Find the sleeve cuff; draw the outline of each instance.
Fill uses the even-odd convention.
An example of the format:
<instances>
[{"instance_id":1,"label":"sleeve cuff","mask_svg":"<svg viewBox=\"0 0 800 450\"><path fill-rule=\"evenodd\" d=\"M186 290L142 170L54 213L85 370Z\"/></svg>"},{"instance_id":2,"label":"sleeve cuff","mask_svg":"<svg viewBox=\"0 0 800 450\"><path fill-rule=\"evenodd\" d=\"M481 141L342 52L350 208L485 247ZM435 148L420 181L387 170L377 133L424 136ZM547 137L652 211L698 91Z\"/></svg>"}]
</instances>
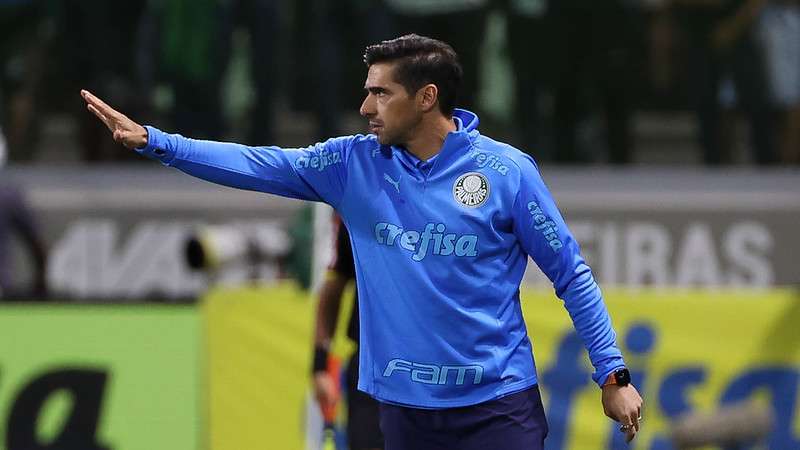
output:
<instances>
[{"instance_id":1,"label":"sleeve cuff","mask_svg":"<svg viewBox=\"0 0 800 450\"><path fill-rule=\"evenodd\" d=\"M146 157L160 161L165 165L170 165L175 158L176 154L175 146L171 145L167 134L157 128L150 126L145 126L148 133L148 141L146 146L136 149L136 151Z\"/></svg>"}]
</instances>

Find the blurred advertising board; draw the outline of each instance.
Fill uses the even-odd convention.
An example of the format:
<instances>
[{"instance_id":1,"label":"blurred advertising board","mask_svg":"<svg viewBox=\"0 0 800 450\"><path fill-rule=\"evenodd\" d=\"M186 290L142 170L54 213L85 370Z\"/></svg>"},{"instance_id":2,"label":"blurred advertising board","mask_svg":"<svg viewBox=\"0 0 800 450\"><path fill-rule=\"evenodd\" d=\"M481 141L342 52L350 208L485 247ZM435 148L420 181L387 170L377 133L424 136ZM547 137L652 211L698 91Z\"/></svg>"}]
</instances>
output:
<instances>
[{"instance_id":1,"label":"blurred advertising board","mask_svg":"<svg viewBox=\"0 0 800 450\"><path fill-rule=\"evenodd\" d=\"M605 295L621 349L631 370L633 381L645 400L643 428L630 449L673 450L670 440L671 423L689 413L702 412L714 415L721 407L753 400L770 409L775 420L765 448L780 450L800 448L800 418L798 414L798 389L800 382L800 294L791 291L609 290ZM548 291L524 293L522 304L532 342L544 395L550 430L546 448L550 450L627 448L616 424L604 416L600 402L600 389L589 379L592 369L585 351L559 301Z\"/></svg>"},{"instance_id":2,"label":"blurred advertising board","mask_svg":"<svg viewBox=\"0 0 800 450\"><path fill-rule=\"evenodd\" d=\"M766 447L778 450L800 449L800 418L797 413L800 378L800 297L793 291L704 290L609 290L604 295L635 383L645 400L643 429L629 448L614 422L604 416L600 400L600 389L590 379L592 368L565 310L550 290L527 290L522 292L522 306L533 345L550 428L547 450L596 450L625 448L655 450L674 450L670 439L673 421L689 413L703 412L712 414L725 405L752 400L773 412L774 422ZM313 419L315 406L308 395L313 305L306 293L284 286L275 289L215 291L205 300L209 350L209 438L211 450L231 450L258 446L291 450L319 448L320 424ZM341 354L347 351L340 338L335 346Z\"/></svg>"},{"instance_id":3,"label":"blurred advertising board","mask_svg":"<svg viewBox=\"0 0 800 450\"><path fill-rule=\"evenodd\" d=\"M800 242L795 235L800 219L800 171L741 169L662 168L658 169L589 169L567 170L542 171L585 257L602 286L708 287L757 288L776 286L800 286L800 265L796 263ZM526 281L533 284L547 283L540 271L530 263Z\"/></svg>"},{"instance_id":4,"label":"blurred advertising board","mask_svg":"<svg viewBox=\"0 0 800 450\"><path fill-rule=\"evenodd\" d=\"M156 449L197 450L201 441L201 373L199 341L200 319L196 307L168 306L1 305L0 313L0 417L0 448L7 450L151 450Z\"/></svg>"},{"instance_id":5,"label":"blurred advertising board","mask_svg":"<svg viewBox=\"0 0 800 450\"><path fill-rule=\"evenodd\" d=\"M786 171L625 168L621 169L577 168L542 167L542 173L602 286L761 287L800 285L800 264L796 263L800 242L794 235L800 222L800 172ZM0 181L13 183L25 190L37 215L50 251L48 281L55 294L73 299L112 298L129 300L154 297L171 299L194 297L203 292L211 282L237 283L252 277L254 270L243 261L225 267L211 279L205 274L190 270L186 262L185 243L194 230L204 225L272 229L271 247L278 249L288 246L286 235L304 202L220 187L151 163L126 167L5 168ZM269 280L279 277L280 267L273 261L257 266L258 279ZM532 263L525 280L532 285L547 282ZM326 238L316 229L313 234L328 246Z\"/></svg>"},{"instance_id":6,"label":"blurred advertising board","mask_svg":"<svg viewBox=\"0 0 800 450\"><path fill-rule=\"evenodd\" d=\"M150 165L133 165L129 167L48 168L21 170L6 169L0 182L15 184L24 191L34 211L49 252L47 278L50 291L59 298L128 301L139 299L186 299L198 297L212 283L237 284L252 278L272 280L279 276L280 268L275 260L286 253L291 243L287 231L303 202L217 186L162 167ZM236 231L245 234L257 229L262 242L273 258L261 260L255 266L245 260L231 262L213 273L193 270L187 262L186 247L190 238L209 225ZM15 268L24 271L26 258L19 256ZM18 278L29 278L23 272Z\"/></svg>"}]
</instances>

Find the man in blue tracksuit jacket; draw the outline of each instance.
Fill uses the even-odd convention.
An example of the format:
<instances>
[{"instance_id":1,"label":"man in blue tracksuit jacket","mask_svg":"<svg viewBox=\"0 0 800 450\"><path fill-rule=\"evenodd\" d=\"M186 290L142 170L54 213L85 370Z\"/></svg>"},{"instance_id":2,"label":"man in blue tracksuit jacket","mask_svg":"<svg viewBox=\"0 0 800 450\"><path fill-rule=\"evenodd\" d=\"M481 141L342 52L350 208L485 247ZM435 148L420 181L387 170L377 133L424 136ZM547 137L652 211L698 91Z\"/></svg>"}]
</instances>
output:
<instances>
[{"instance_id":1,"label":"man in blue tracksuit jacket","mask_svg":"<svg viewBox=\"0 0 800 450\"><path fill-rule=\"evenodd\" d=\"M328 203L338 211L350 232L359 292L361 350L358 388L381 401L381 423L387 449L541 449L547 430L539 395L535 365L520 306L519 288L529 255L553 283L589 353L607 416L619 421L630 440L638 431L642 400L630 381L599 289L532 159L519 150L479 134L477 115L454 107L462 73L454 50L443 42L410 34L366 48L365 61L369 69L365 87L367 94L359 112L369 120L371 134L334 138L307 148L250 147L237 144L194 140L135 123L86 91L81 91L89 109L108 126L117 142L194 176L227 186Z\"/></svg>"}]
</instances>

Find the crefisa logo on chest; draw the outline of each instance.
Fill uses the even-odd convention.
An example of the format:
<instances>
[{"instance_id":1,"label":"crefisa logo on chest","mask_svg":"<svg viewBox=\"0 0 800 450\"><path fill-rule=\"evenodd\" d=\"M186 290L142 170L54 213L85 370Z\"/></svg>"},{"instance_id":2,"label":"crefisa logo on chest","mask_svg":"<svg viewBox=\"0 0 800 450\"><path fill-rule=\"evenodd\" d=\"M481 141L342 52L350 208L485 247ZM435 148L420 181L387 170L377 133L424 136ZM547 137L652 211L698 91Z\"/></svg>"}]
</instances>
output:
<instances>
[{"instance_id":1,"label":"crefisa logo on chest","mask_svg":"<svg viewBox=\"0 0 800 450\"><path fill-rule=\"evenodd\" d=\"M488 198L490 193L490 186L488 180L485 175L477 172L470 172L459 176L453 186L453 195L455 200L466 207L475 208L484 204Z\"/></svg>"}]
</instances>

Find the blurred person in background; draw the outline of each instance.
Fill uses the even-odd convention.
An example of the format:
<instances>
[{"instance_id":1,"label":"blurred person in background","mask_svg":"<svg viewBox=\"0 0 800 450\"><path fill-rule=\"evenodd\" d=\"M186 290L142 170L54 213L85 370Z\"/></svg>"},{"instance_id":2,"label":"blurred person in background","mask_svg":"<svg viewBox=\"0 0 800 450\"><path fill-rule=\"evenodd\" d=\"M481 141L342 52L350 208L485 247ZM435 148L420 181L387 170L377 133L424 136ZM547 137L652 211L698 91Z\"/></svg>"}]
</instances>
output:
<instances>
[{"instance_id":1,"label":"blurred person in background","mask_svg":"<svg viewBox=\"0 0 800 450\"><path fill-rule=\"evenodd\" d=\"M221 21L223 52L228 55L232 54L233 35L238 30L245 31L248 38L248 58L254 97L251 101L250 111L243 116L250 119L245 129L244 142L254 146L275 140L274 98L277 79L275 65L277 61L276 30L280 30L281 0L229 0L224 2L217 2L223 9L217 20ZM231 57L224 56L218 60L214 60L213 64L221 63L224 69L230 69ZM193 8L197 4L196 0L184 1ZM175 107L181 104L176 98ZM192 95L189 89L186 95Z\"/></svg>"},{"instance_id":2,"label":"blurred person in background","mask_svg":"<svg viewBox=\"0 0 800 450\"><path fill-rule=\"evenodd\" d=\"M39 233L34 219L34 215L22 192L14 186L0 182L0 298L19 298L31 300L45 300L47 295L46 272L46 248L44 242ZM16 265L17 261L12 260L12 243L15 237L18 240L30 256L33 270L32 285L26 289L17 283L13 274L18 272L22 269ZM6 145L0 128L0 181L6 160Z\"/></svg>"},{"instance_id":3,"label":"blurred person in background","mask_svg":"<svg viewBox=\"0 0 800 450\"><path fill-rule=\"evenodd\" d=\"M55 33L53 62L48 75L54 84L66 84L66 88L71 90L79 86L88 86L117 103L138 114L142 111L143 100L136 78L136 60L130 56L135 54L136 46L135 38L147 0L127 0L123 2L111 2L104 0L64 0L52 3L53 16L55 20ZM100 162L124 159L133 160L130 156L119 151L118 146L103 138L103 127L73 109L73 115L77 120L78 136L83 160L89 162ZM60 92L52 92L48 99L50 108L57 108L63 100ZM63 107L70 109L75 107L74 102L67 101Z\"/></svg>"},{"instance_id":4,"label":"blurred person in background","mask_svg":"<svg viewBox=\"0 0 800 450\"><path fill-rule=\"evenodd\" d=\"M9 152L8 158L14 161L29 161L33 159L40 117L42 83L49 42L52 34L48 26L48 6L44 1L26 0L1 0L0 5L0 124L6 129Z\"/></svg>"},{"instance_id":5,"label":"blurred person in background","mask_svg":"<svg viewBox=\"0 0 800 450\"><path fill-rule=\"evenodd\" d=\"M456 52L444 42L416 35L407 35L367 47L364 57L368 72L364 87L367 93L359 112L369 121L371 134L336 137L306 148L250 147L239 144L197 140L139 125L89 92L81 91L88 110L107 126L116 141L144 155L197 177L224 185L331 204L350 229L359 293L360 349L359 389L379 401L381 429L387 450L457 449L543 449L547 428L530 341L521 312L519 288L530 255L551 280L589 354L605 415L621 424L620 429L630 442L639 431L643 401L630 380L600 289L531 157L479 133L477 114L456 107L462 72Z\"/></svg>"},{"instance_id":6,"label":"blurred person in background","mask_svg":"<svg viewBox=\"0 0 800 450\"><path fill-rule=\"evenodd\" d=\"M216 140L230 134L232 127L227 122L223 110L224 80L232 62L234 35L239 30L245 31L248 39L248 63L253 90L253 98L248 100L250 109L244 118L242 141L254 145L274 140L274 121L273 107L276 72L273 66L277 58L275 34L279 27L280 9L278 0L232 0L220 2L215 0L151 0L140 23L137 56L138 75L147 99L153 99L157 87L163 84L171 95L160 105L148 103L150 117L155 117L154 107L166 108L170 124L194 136Z\"/></svg>"},{"instance_id":7,"label":"blurred person in background","mask_svg":"<svg viewBox=\"0 0 800 450\"><path fill-rule=\"evenodd\" d=\"M342 119L344 114L354 111L359 106L347 100L359 97L362 91L360 83L351 82L363 73L363 63L345 56L362 50L370 43L386 39L393 35L391 19L383 0L304 0L296 4L296 51L308 52L308 48L299 47L305 45L313 49L317 66L312 72L302 65L295 68L298 93L297 100L303 102L303 108L313 111L317 118L316 139L323 139L340 133L345 125ZM309 14L314 27L308 27Z\"/></svg>"},{"instance_id":8,"label":"blurred person in background","mask_svg":"<svg viewBox=\"0 0 800 450\"><path fill-rule=\"evenodd\" d=\"M140 38L144 52L139 51L140 59L150 58L139 63L141 77L146 90L146 98L152 98L155 87L163 81L171 90L171 104L169 108L169 123L198 138L219 139L224 135L224 124L222 110L222 81L229 57L231 10L233 2L220 2L213 0L153 0L148 2L145 14L141 21Z\"/></svg>"},{"instance_id":9,"label":"blurred person in background","mask_svg":"<svg viewBox=\"0 0 800 450\"><path fill-rule=\"evenodd\" d=\"M549 27L546 12L548 0L505 0L505 9L508 20L507 27L507 43L513 70L515 91L514 106L514 123L520 148L541 161L543 157L543 133L545 116L540 105L543 91L551 80L550 71L551 54L549 48L552 43L550 39L552 31ZM549 159L553 155L546 155Z\"/></svg>"},{"instance_id":10,"label":"blurred person in background","mask_svg":"<svg viewBox=\"0 0 800 450\"><path fill-rule=\"evenodd\" d=\"M237 27L246 30L249 38L249 56L250 75L254 90L251 110L244 116L251 118L245 134L246 143L256 145L275 141L274 116L274 106L275 88L277 81L275 65L278 60L274 30L279 30L280 9L279 4L281 0L237 0L227 2L233 13L226 16L233 19L226 24L226 32L229 37Z\"/></svg>"},{"instance_id":11,"label":"blurred person in background","mask_svg":"<svg viewBox=\"0 0 800 450\"><path fill-rule=\"evenodd\" d=\"M20 298L42 300L47 296L46 279L46 248L36 226L33 213L22 192L16 187L4 182L3 171L8 160L27 161L32 159L36 135L38 106L47 45L50 34L46 27L44 2L23 0L2 0L0 4L0 298ZM19 242L30 257L33 275L30 287L21 286L15 277L22 269L13 257L16 253L12 250L14 242Z\"/></svg>"},{"instance_id":12,"label":"blurred person in background","mask_svg":"<svg viewBox=\"0 0 800 450\"><path fill-rule=\"evenodd\" d=\"M781 162L787 164L800 164L800 0L769 0L758 24L759 32L767 63L768 78L771 89L771 103L778 113L779 153Z\"/></svg>"},{"instance_id":13,"label":"blurred person in background","mask_svg":"<svg viewBox=\"0 0 800 450\"><path fill-rule=\"evenodd\" d=\"M554 32L547 44L554 46L554 59L555 103L554 107L555 161L562 163L574 163L590 161L596 158L584 144L591 139L584 136L586 119L593 111L593 104L600 104L605 124L604 131L608 162L615 164L627 164L633 160L633 144L631 128L635 94L641 82L641 68L639 64L643 54L642 5L639 1L611 0L549 0L548 13ZM596 141L589 146L596 147Z\"/></svg>"},{"instance_id":14,"label":"blurred person in background","mask_svg":"<svg viewBox=\"0 0 800 450\"><path fill-rule=\"evenodd\" d=\"M769 101L769 88L764 57L757 44L755 31L758 16L767 0L671 0L686 41L687 63L690 100L693 104L699 124L699 140L702 147L704 164L719 165L729 161L728 149L723 138L731 132L721 125L720 86L724 76L730 76L736 91L737 105L747 114L751 127L751 148L753 160L760 165L777 163L777 157L773 121Z\"/></svg>"},{"instance_id":15,"label":"blurred person in background","mask_svg":"<svg viewBox=\"0 0 800 450\"><path fill-rule=\"evenodd\" d=\"M355 267L348 231L339 217L334 216L334 235L335 239L332 258L320 292L316 315L314 359L312 367L315 395L321 407L332 407L337 400L336 390L337 379L333 379L328 370L329 349L336 330L342 298L347 285L355 279ZM345 373L347 408L347 435L350 450L361 450L382 449L384 445L379 423L379 403L368 395L358 390L359 352L359 322L357 290L354 290L354 302L347 324L347 336L355 345L355 350L348 363Z\"/></svg>"},{"instance_id":16,"label":"blurred person in background","mask_svg":"<svg viewBox=\"0 0 800 450\"><path fill-rule=\"evenodd\" d=\"M384 0L391 15L395 35L402 35L412 33L427 36L447 42L457 51L464 71L463 88L458 104L467 109L480 112L477 100L481 82L480 77L481 52L483 44L487 19L491 6L489 0Z\"/></svg>"}]
</instances>

